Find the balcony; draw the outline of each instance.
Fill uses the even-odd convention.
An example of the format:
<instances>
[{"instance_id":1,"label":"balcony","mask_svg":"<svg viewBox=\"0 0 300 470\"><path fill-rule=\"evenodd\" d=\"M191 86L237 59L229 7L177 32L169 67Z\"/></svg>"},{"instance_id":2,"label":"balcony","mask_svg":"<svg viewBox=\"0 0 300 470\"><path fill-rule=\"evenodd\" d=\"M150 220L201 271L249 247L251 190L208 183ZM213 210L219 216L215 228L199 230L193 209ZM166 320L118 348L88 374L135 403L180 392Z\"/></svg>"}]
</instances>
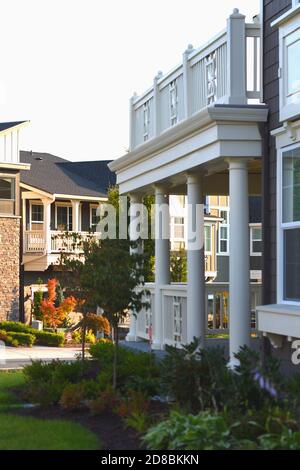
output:
<instances>
[{"instance_id":1,"label":"balcony","mask_svg":"<svg viewBox=\"0 0 300 470\"><path fill-rule=\"evenodd\" d=\"M245 17L235 10L227 22L227 28L212 39L202 47L195 50L191 45L184 53L182 63L164 76L160 73L156 76L152 87L140 96L134 96L131 100L131 116L130 151L161 135L171 128L195 115L202 110L213 105L242 105L259 103L261 97L260 72L260 39L261 31L260 24L257 18L250 24L245 23Z\"/></svg>"},{"instance_id":2,"label":"balcony","mask_svg":"<svg viewBox=\"0 0 300 470\"><path fill-rule=\"evenodd\" d=\"M87 232L80 232L78 233L68 232L68 237L64 232L56 231L51 231L50 235L51 247L47 248L47 238L44 231L25 231L24 244L24 253L41 254L41 253L54 254L58 254L62 252L71 253L83 253L82 243L93 238L99 238L99 234L94 234Z\"/></svg>"}]
</instances>

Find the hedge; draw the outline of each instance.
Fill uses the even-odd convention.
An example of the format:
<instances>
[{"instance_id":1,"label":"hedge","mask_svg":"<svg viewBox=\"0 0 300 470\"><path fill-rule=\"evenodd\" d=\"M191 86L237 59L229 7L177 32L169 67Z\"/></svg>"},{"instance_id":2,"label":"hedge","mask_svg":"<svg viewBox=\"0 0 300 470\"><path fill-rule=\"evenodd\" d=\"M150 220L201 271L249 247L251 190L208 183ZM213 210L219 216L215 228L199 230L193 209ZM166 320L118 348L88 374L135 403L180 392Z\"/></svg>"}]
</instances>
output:
<instances>
[{"instance_id":1,"label":"hedge","mask_svg":"<svg viewBox=\"0 0 300 470\"><path fill-rule=\"evenodd\" d=\"M42 331L35 331L34 336L35 334L36 340L36 344L41 345L47 346L60 347L64 345L65 338L63 333L54 333Z\"/></svg>"},{"instance_id":2,"label":"hedge","mask_svg":"<svg viewBox=\"0 0 300 470\"><path fill-rule=\"evenodd\" d=\"M63 346L65 338L64 339L64 334L60 333L52 333L44 331L39 331L30 327L31 326L18 322L12 322L9 321L5 322L0 322L0 330L7 332L10 337L13 337L11 332L15 333L31 335L35 338L35 344L41 345L48 346L58 347ZM16 339L20 344L24 343L19 342L17 337L14 336L13 339ZM21 335L21 342L23 338Z\"/></svg>"},{"instance_id":3,"label":"hedge","mask_svg":"<svg viewBox=\"0 0 300 470\"><path fill-rule=\"evenodd\" d=\"M33 347L31 346L35 343L36 339L34 335L29 333L25 333L13 332L9 331L8 333L7 331L8 337L10 337L14 340L16 340L19 346L24 346Z\"/></svg>"}]
</instances>

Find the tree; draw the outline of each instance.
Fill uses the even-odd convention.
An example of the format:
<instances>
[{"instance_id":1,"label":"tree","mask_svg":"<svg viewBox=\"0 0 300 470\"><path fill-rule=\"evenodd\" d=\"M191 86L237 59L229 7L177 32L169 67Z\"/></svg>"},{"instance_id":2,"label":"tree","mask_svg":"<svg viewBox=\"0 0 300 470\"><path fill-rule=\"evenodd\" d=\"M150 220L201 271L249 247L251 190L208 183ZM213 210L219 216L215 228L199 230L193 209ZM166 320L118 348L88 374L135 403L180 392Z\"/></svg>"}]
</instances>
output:
<instances>
[{"instance_id":1,"label":"tree","mask_svg":"<svg viewBox=\"0 0 300 470\"><path fill-rule=\"evenodd\" d=\"M48 279L48 298L42 301L40 305L40 311L42 312L43 318L46 324L55 329L61 325L67 316L69 314L76 308L77 300L72 296L63 299L56 305L57 288L58 282L56 279Z\"/></svg>"}]
</instances>

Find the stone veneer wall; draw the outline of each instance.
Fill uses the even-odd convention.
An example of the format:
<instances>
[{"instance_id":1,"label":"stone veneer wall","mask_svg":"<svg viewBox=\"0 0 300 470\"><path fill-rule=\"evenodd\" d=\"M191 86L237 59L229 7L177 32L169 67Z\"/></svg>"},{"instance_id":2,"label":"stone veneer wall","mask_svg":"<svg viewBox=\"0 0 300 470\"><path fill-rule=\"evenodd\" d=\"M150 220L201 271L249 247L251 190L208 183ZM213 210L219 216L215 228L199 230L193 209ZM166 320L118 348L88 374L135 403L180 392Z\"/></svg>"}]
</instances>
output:
<instances>
[{"instance_id":1,"label":"stone veneer wall","mask_svg":"<svg viewBox=\"0 0 300 470\"><path fill-rule=\"evenodd\" d=\"M20 277L20 218L15 218L1 217L0 215L0 320L8 320L19 321L19 299Z\"/></svg>"}]
</instances>

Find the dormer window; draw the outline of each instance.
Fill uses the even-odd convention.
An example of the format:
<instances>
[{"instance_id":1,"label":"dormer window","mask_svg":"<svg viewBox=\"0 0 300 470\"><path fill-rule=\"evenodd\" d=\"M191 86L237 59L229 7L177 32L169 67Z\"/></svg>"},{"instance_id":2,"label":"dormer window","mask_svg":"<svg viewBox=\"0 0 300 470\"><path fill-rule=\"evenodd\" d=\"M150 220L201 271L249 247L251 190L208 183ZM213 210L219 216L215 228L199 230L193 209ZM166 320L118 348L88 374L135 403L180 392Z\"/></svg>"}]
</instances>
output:
<instances>
[{"instance_id":1,"label":"dormer window","mask_svg":"<svg viewBox=\"0 0 300 470\"><path fill-rule=\"evenodd\" d=\"M170 83L169 87L170 107L170 116L171 126L175 125L178 121L178 99L177 84L176 80L175 80Z\"/></svg>"},{"instance_id":2,"label":"dormer window","mask_svg":"<svg viewBox=\"0 0 300 470\"><path fill-rule=\"evenodd\" d=\"M149 138L150 119L150 103L148 100L143 106L143 115L144 123L143 134L144 142L148 140Z\"/></svg>"}]
</instances>

